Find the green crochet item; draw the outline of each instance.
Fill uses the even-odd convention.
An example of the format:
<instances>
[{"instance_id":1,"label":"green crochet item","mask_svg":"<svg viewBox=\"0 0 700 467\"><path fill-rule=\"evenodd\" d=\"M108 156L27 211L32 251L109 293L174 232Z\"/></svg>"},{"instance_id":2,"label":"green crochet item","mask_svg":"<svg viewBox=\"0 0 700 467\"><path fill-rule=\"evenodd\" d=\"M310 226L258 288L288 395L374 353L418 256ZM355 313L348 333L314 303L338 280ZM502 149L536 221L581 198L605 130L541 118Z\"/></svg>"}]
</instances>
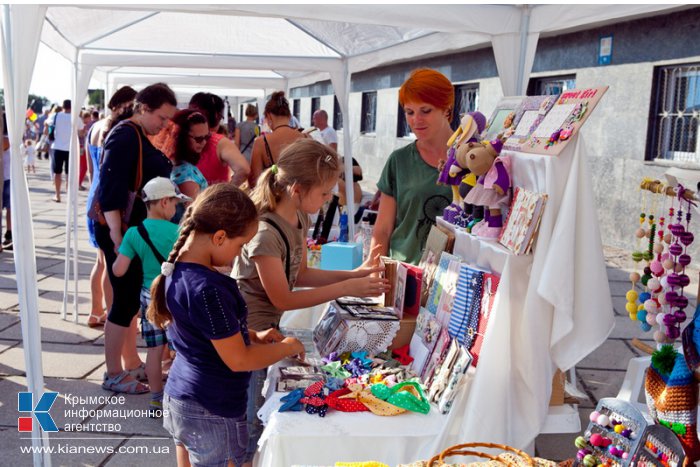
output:
<instances>
[{"instance_id":1,"label":"green crochet item","mask_svg":"<svg viewBox=\"0 0 700 467\"><path fill-rule=\"evenodd\" d=\"M669 376L673 369L675 362L677 353L672 345L665 345L652 354L652 366L663 376Z\"/></svg>"}]
</instances>

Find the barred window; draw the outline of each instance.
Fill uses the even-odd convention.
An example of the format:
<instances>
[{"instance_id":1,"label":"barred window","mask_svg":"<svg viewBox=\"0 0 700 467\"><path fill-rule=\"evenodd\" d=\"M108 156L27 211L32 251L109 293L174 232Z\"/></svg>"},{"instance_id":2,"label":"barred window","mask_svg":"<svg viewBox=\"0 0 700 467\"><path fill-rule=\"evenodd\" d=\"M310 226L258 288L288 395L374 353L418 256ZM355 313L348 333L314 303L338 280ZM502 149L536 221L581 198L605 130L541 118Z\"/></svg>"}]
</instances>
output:
<instances>
[{"instance_id":1,"label":"barred window","mask_svg":"<svg viewBox=\"0 0 700 467\"><path fill-rule=\"evenodd\" d=\"M405 115L405 111L399 103L398 107L397 130L396 137L408 137L412 135L412 131L408 124Z\"/></svg>"},{"instance_id":2,"label":"barred window","mask_svg":"<svg viewBox=\"0 0 700 467\"><path fill-rule=\"evenodd\" d=\"M300 121L300 99L294 99L293 102L293 108L292 112L294 117L299 121Z\"/></svg>"},{"instance_id":3,"label":"barred window","mask_svg":"<svg viewBox=\"0 0 700 467\"><path fill-rule=\"evenodd\" d=\"M315 97L311 98L311 115L310 117L311 125L313 125L313 115L316 111L320 109L320 97Z\"/></svg>"},{"instance_id":4,"label":"barred window","mask_svg":"<svg viewBox=\"0 0 700 467\"><path fill-rule=\"evenodd\" d=\"M535 95L556 95L561 94L565 91L576 88L576 74L572 75L565 75L534 78L530 79L528 87L527 94L531 96Z\"/></svg>"},{"instance_id":5,"label":"barred window","mask_svg":"<svg viewBox=\"0 0 700 467\"><path fill-rule=\"evenodd\" d=\"M698 127L700 123L700 63L656 67L654 73L654 81L651 110L647 159L663 159L684 162L700 163L700 148L698 140Z\"/></svg>"},{"instance_id":6,"label":"barred window","mask_svg":"<svg viewBox=\"0 0 700 467\"><path fill-rule=\"evenodd\" d=\"M457 128L463 115L478 109L479 85L475 83L476 84L466 84L454 86L455 95L454 106L454 110L451 124L453 129Z\"/></svg>"},{"instance_id":7,"label":"barred window","mask_svg":"<svg viewBox=\"0 0 700 467\"><path fill-rule=\"evenodd\" d=\"M376 130L376 118L377 96L376 90L371 92L362 92L361 118L361 133L374 133Z\"/></svg>"},{"instance_id":8,"label":"barred window","mask_svg":"<svg viewBox=\"0 0 700 467\"><path fill-rule=\"evenodd\" d=\"M341 109L337 97L334 96L333 122L333 128L336 130L341 130L343 127L343 117Z\"/></svg>"}]
</instances>

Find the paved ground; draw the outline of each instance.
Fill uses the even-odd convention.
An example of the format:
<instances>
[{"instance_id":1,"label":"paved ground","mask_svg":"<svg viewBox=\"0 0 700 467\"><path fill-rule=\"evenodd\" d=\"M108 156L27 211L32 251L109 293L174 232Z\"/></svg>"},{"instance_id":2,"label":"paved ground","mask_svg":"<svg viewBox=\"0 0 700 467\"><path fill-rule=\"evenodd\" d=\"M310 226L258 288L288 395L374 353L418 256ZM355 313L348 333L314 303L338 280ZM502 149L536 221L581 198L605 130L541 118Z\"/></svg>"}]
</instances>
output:
<instances>
[{"instance_id":1,"label":"paved ground","mask_svg":"<svg viewBox=\"0 0 700 467\"><path fill-rule=\"evenodd\" d=\"M47 161L38 161L38 173L29 177L37 261L37 274L42 330L42 356L46 387L63 395L96 396L111 395L100 388L103 371L103 331L61 319L60 313L64 283L65 214L66 202L58 204L51 201L51 189ZM148 395L127 397L124 404L98 404L70 407L62 396L51 411L58 425L120 423L120 429L110 431L102 429L79 433L60 433L51 436L51 445L64 451L53 455L53 465L110 466L143 465L175 465L173 447L159 421L147 418L112 418L105 420L65 413L65 409L140 409L146 407ZM17 432L17 392L26 390L26 386L13 257L9 251L0 254L0 450L3 454L3 465L31 465L31 455L21 452L22 447L30 446L30 441ZM579 390L588 398L581 401L579 410L585 427L588 414L600 398L616 395L622 382L629 359L642 354L630 344L633 337L641 337L637 328L626 316L624 296L629 287L627 267L632 265L623 252L606 249L608 271L616 318L616 326L610 338L598 349L577 366L576 373ZM84 323L89 312L89 274L96 254L83 234L79 243L79 260L80 290L79 297L80 323ZM539 455L556 460L571 457L575 451L573 443L576 434L539 435L536 445ZM85 212L85 192L80 192L81 212ZM125 453L108 453L104 449L127 449ZM688 288L692 291L698 290L696 282ZM695 294L692 299L694 310Z\"/></svg>"}]
</instances>

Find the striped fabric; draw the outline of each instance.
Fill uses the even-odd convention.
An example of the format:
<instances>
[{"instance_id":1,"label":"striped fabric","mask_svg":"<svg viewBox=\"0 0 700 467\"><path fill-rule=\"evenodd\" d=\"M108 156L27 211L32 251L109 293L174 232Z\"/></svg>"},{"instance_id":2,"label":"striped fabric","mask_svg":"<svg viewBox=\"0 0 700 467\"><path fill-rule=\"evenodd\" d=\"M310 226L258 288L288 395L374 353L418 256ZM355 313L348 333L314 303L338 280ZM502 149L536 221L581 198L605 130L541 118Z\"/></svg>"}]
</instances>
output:
<instances>
[{"instance_id":1,"label":"striped fabric","mask_svg":"<svg viewBox=\"0 0 700 467\"><path fill-rule=\"evenodd\" d=\"M481 296L483 284L483 272L472 268L466 265L462 265L458 276L457 287L454 303L448 329L450 337L457 339L459 343L470 349L473 344L478 326L481 302Z\"/></svg>"}]
</instances>

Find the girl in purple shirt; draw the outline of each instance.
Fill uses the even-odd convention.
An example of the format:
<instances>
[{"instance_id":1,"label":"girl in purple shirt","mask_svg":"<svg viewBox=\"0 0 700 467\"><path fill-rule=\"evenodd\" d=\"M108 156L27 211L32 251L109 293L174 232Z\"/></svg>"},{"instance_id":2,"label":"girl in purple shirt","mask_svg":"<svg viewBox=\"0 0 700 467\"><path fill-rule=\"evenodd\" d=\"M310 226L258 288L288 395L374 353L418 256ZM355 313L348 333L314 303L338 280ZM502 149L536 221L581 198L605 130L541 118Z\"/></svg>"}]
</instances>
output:
<instances>
[{"instance_id":1,"label":"girl in purple shirt","mask_svg":"<svg viewBox=\"0 0 700 467\"><path fill-rule=\"evenodd\" d=\"M245 193L230 184L216 184L203 191L188 209L183 220L179 237L151 288L152 301L148 311L148 319L160 327L170 322L169 334L177 353L167 381L163 403L164 426L174 438L179 466L192 465L242 465L251 461L245 456L248 437L246 417L247 393L250 371L264 368L286 357L305 354L303 345L296 338L285 338L275 329L258 332L248 329L246 305L238 289L236 280L218 272L213 268L231 265L243 246L257 233L258 223L257 209Z\"/></svg>"}]
</instances>

